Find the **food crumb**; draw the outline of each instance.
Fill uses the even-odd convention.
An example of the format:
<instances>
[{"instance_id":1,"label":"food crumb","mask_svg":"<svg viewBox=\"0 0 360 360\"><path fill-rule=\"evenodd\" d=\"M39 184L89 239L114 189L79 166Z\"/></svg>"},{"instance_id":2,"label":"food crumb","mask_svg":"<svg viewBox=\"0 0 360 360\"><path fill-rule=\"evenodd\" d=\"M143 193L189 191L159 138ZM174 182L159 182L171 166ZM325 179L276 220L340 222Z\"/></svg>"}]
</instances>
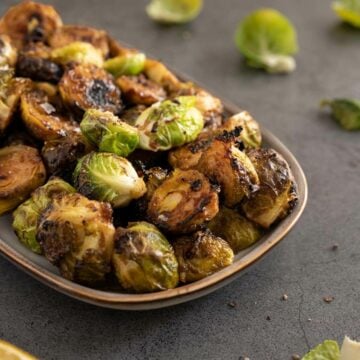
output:
<instances>
[{"instance_id":1,"label":"food crumb","mask_svg":"<svg viewBox=\"0 0 360 360\"><path fill-rule=\"evenodd\" d=\"M308 318L307 321L310 322L313 320L310 318Z\"/></svg>"},{"instance_id":2,"label":"food crumb","mask_svg":"<svg viewBox=\"0 0 360 360\"><path fill-rule=\"evenodd\" d=\"M235 308L237 304L233 301L229 302L228 302L227 306L228 304L228 307L233 308Z\"/></svg>"},{"instance_id":3,"label":"food crumb","mask_svg":"<svg viewBox=\"0 0 360 360\"><path fill-rule=\"evenodd\" d=\"M331 303L335 298L332 296L324 296L323 299L323 301L327 303Z\"/></svg>"},{"instance_id":4,"label":"food crumb","mask_svg":"<svg viewBox=\"0 0 360 360\"><path fill-rule=\"evenodd\" d=\"M250 360L250 358L245 356L244 358L244 356L240 356L238 360Z\"/></svg>"},{"instance_id":5,"label":"food crumb","mask_svg":"<svg viewBox=\"0 0 360 360\"><path fill-rule=\"evenodd\" d=\"M334 251L338 250L339 246L336 242L335 244L332 245L331 250Z\"/></svg>"},{"instance_id":6,"label":"food crumb","mask_svg":"<svg viewBox=\"0 0 360 360\"><path fill-rule=\"evenodd\" d=\"M288 295L287 294L283 294L281 299L284 301L287 301L288 299Z\"/></svg>"},{"instance_id":7,"label":"food crumb","mask_svg":"<svg viewBox=\"0 0 360 360\"><path fill-rule=\"evenodd\" d=\"M271 317L268 315L267 314L266 320L269 321L271 320Z\"/></svg>"},{"instance_id":8,"label":"food crumb","mask_svg":"<svg viewBox=\"0 0 360 360\"><path fill-rule=\"evenodd\" d=\"M291 359L294 360L300 360L301 359L299 355L297 354L293 354Z\"/></svg>"}]
</instances>

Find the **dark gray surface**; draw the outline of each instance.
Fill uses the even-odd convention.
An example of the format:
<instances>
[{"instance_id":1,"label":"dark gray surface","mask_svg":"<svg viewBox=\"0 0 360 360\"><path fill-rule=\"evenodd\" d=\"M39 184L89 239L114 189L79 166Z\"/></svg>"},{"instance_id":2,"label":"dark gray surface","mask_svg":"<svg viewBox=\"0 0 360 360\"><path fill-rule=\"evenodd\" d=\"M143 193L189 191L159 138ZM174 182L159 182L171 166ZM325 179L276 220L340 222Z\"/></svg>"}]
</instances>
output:
<instances>
[{"instance_id":1,"label":"dark gray surface","mask_svg":"<svg viewBox=\"0 0 360 360\"><path fill-rule=\"evenodd\" d=\"M0 336L45 359L236 359L245 354L252 360L288 360L293 353L304 354L308 348L328 338L341 340L345 334L360 338L360 187L359 183L360 133L348 133L343 131L325 115L319 114L318 103L324 97L347 96L360 97L359 75L360 51L360 33L340 25L329 7L330 2L322 0L263 1L247 0L206 0L206 7L196 22L187 26L164 28L153 24L144 13L145 1L121 0L59 0L51 1L61 13L65 22L89 24L107 29L115 36L159 57L208 86L218 94L248 109L292 150L302 165L308 177L310 194L307 210L293 232L267 257L247 274L222 290L197 301L158 311L131 313L101 309L73 300L48 289L0 257ZM233 44L233 33L239 19L251 10L265 5L278 8L290 17L297 27L300 45L297 72L288 76L270 76L261 72L245 69ZM0 13L16 1L1 0ZM326 304L323 299L327 294L336 297L332 304ZM335 243L340 244L337 252L328 249ZM288 301L279 300L284 293L289 295ZM235 302L238 306L230 308L228 302Z\"/></svg>"}]
</instances>

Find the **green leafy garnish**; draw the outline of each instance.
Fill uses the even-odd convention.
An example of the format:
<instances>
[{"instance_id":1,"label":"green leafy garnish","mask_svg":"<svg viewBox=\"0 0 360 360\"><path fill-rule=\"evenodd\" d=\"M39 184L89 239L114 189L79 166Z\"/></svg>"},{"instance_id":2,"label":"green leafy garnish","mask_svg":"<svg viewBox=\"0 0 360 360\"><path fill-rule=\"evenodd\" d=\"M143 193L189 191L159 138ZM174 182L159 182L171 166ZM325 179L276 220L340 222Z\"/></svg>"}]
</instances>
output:
<instances>
[{"instance_id":1,"label":"green leafy garnish","mask_svg":"<svg viewBox=\"0 0 360 360\"><path fill-rule=\"evenodd\" d=\"M304 360L339 360L340 358L340 352L339 347L337 342L332 340L325 340L323 343L317 346L308 353L301 359Z\"/></svg>"},{"instance_id":2,"label":"green leafy garnish","mask_svg":"<svg viewBox=\"0 0 360 360\"><path fill-rule=\"evenodd\" d=\"M360 28L360 0L336 0L332 5L333 10L334 10L339 17L344 21L352 25L352 26Z\"/></svg>"}]
</instances>

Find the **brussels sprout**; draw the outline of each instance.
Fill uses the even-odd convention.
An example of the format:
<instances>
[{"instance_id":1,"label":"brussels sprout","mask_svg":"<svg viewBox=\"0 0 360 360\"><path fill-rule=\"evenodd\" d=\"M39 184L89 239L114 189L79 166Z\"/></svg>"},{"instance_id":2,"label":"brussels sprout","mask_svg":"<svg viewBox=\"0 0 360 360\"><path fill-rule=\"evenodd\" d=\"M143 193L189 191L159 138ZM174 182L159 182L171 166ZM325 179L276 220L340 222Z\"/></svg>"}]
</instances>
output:
<instances>
[{"instance_id":1,"label":"brussels sprout","mask_svg":"<svg viewBox=\"0 0 360 360\"><path fill-rule=\"evenodd\" d=\"M173 173L155 190L149 204L147 213L150 220L159 227L169 232L176 233L189 233L198 229L204 224L216 216L218 209L218 200L217 189L213 187L205 176L196 170L190 170L186 171L175 169Z\"/></svg>"},{"instance_id":2,"label":"brussels sprout","mask_svg":"<svg viewBox=\"0 0 360 360\"><path fill-rule=\"evenodd\" d=\"M139 134L137 129L121 121L120 119L110 112L104 112L100 110L92 109L88 109L85 113L80 126L82 132L92 144L98 146L99 150L105 152L111 152L121 156L127 157L132 152L135 150L139 143Z\"/></svg>"},{"instance_id":3,"label":"brussels sprout","mask_svg":"<svg viewBox=\"0 0 360 360\"><path fill-rule=\"evenodd\" d=\"M8 65L12 67L16 64L17 54L17 53L16 49L12 46L11 41L9 36L5 34L0 34L0 66Z\"/></svg>"},{"instance_id":4,"label":"brussels sprout","mask_svg":"<svg viewBox=\"0 0 360 360\"><path fill-rule=\"evenodd\" d=\"M324 100L321 104L321 106L328 106L331 108L333 116L338 123L345 129L350 131L353 130L360 130L360 101L352 99L336 99L332 100Z\"/></svg>"},{"instance_id":5,"label":"brussels sprout","mask_svg":"<svg viewBox=\"0 0 360 360\"><path fill-rule=\"evenodd\" d=\"M122 104L120 96L120 91L114 83L112 76L102 69L92 64L78 64L67 68L59 84L59 90L63 101L79 114L88 109L94 108L115 113L119 113L122 107Z\"/></svg>"},{"instance_id":6,"label":"brussels sprout","mask_svg":"<svg viewBox=\"0 0 360 360\"><path fill-rule=\"evenodd\" d=\"M291 56L297 52L298 48L296 32L292 24L286 17L276 10L267 8L257 10L248 15L238 26L235 37L236 43L240 51L245 57L249 66L257 68L262 68L271 73L288 73L295 70L296 64L294 58Z\"/></svg>"},{"instance_id":7,"label":"brussels sprout","mask_svg":"<svg viewBox=\"0 0 360 360\"><path fill-rule=\"evenodd\" d=\"M204 124L202 114L193 106L195 98L189 97L183 97L156 103L142 113L136 121L136 125L139 129L140 133L140 148L153 151L164 150L168 150L173 147L176 147L195 140L203 128Z\"/></svg>"},{"instance_id":8,"label":"brussels sprout","mask_svg":"<svg viewBox=\"0 0 360 360\"><path fill-rule=\"evenodd\" d=\"M132 104L136 104L151 105L159 101L166 99L166 93L164 89L159 85L153 81L149 80L142 74L136 76L122 76L117 79L116 83L121 90L124 98L128 103Z\"/></svg>"},{"instance_id":9,"label":"brussels sprout","mask_svg":"<svg viewBox=\"0 0 360 360\"><path fill-rule=\"evenodd\" d=\"M199 231L191 235L189 235L176 239L173 243L175 254L179 264L179 278L181 282L186 283L196 281L206 277L232 264L234 256L234 254L228 243L219 237L217 237L207 230L208 231Z\"/></svg>"},{"instance_id":10,"label":"brussels sprout","mask_svg":"<svg viewBox=\"0 0 360 360\"><path fill-rule=\"evenodd\" d=\"M109 58L113 58L118 56L125 55L129 53L134 53L139 51L136 49L131 49L126 46L122 44L111 36L107 34L107 40L109 51Z\"/></svg>"},{"instance_id":11,"label":"brussels sprout","mask_svg":"<svg viewBox=\"0 0 360 360\"><path fill-rule=\"evenodd\" d=\"M202 9L203 4L203 0L151 0L150 4L146 8L147 13L150 18L160 23L173 24L179 24L189 22L193 20L198 16Z\"/></svg>"},{"instance_id":12,"label":"brussels sprout","mask_svg":"<svg viewBox=\"0 0 360 360\"><path fill-rule=\"evenodd\" d=\"M61 48L72 43L77 42L83 42L90 43L95 48L101 51L104 58L108 58L109 52L108 36L105 31L90 27L85 26L73 25L65 25L58 29L49 39L49 43L52 48Z\"/></svg>"},{"instance_id":13,"label":"brussels sprout","mask_svg":"<svg viewBox=\"0 0 360 360\"><path fill-rule=\"evenodd\" d=\"M13 228L20 241L26 246L36 253L41 253L41 249L39 244L36 239L36 235L37 227L40 216L49 204L54 196L60 194L74 193L75 189L70 185L61 179L55 177L51 179L44 185L38 188L32 193L30 198L19 206L13 213Z\"/></svg>"},{"instance_id":14,"label":"brussels sprout","mask_svg":"<svg viewBox=\"0 0 360 360\"><path fill-rule=\"evenodd\" d=\"M169 289L177 287L178 281L178 264L171 246L163 234L152 224L145 222L135 222L130 224L126 229L120 228L116 229L115 242L115 249L113 257L113 264L115 269L115 273L121 285L126 289L131 291L143 293Z\"/></svg>"},{"instance_id":15,"label":"brussels sprout","mask_svg":"<svg viewBox=\"0 0 360 360\"><path fill-rule=\"evenodd\" d=\"M129 52L107 60L104 64L104 69L112 74L113 76L118 77L122 75L137 75L143 71L145 64L146 57L145 54L136 52Z\"/></svg>"},{"instance_id":16,"label":"brussels sprout","mask_svg":"<svg viewBox=\"0 0 360 360\"><path fill-rule=\"evenodd\" d=\"M23 45L29 42L44 41L44 42L52 35L54 31L62 26L62 21L59 15L52 6L42 4L31 1L25 1L9 8L0 21L0 33L9 35L14 45L18 48L22 48Z\"/></svg>"},{"instance_id":17,"label":"brussels sprout","mask_svg":"<svg viewBox=\"0 0 360 360\"><path fill-rule=\"evenodd\" d=\"M247 218L265 228L269 228L271 224L280 219L284 218L293 208L297 201L296 186L290 169L284 158L273 149L253 149L248 151L248 156L255 168L260 180L260 184L257 190L247 199L242 203L242 208Z\"/></svg>"},{"instance_id":18,"label":"brussels sprout","mask_svg":"<svg viewBox=\"0 0 360 360\"><path fill-rule=\"evenodd\" d=\"M241 215L235 210L222 207L214 219L212 219L208 225L209 228L215 235L220 237L227 241L234 252L236 253L250 246L261 238L262 234L258 226Z\"/></svg>"},{"instance_id":19,"label":"brussels sprout","mask_svg":"<svg viewBox=\"0 0 360 360\"><path fill-rule=\"evenodd\" d=\"M340 18L345 22L355 27L360 28L360 4L359 0L337 0L333 2L332 7L333 9Z\"/></svg>"},{"instance_id":20,"label":"brussels sprout","mask_svg":"<svg viewBox=\"0 0 360 360\"><path fill-rule=\"evenodd\" d=\"M46 177L46 171L37 149L23 145L14 145L1 148L0 151L0 215L1 215L8 211L13 209L21 203L38 187L44 184Z\"/></svg>"},{"instance_id":21,"label":"brussels sprout","mask_svg":"<svg viewBox=\"0 0 360 360\"><path fill-rule=\"evenodd\" d=\"M113 250L115 229L112 223L112 210L109 204L89 200L79 194L61 194L54 197L50 205L41 215L37 231L37 239L46 258L52 263L59 266L62 276L70 280L91 285L103 281L106 275L111 269L111 259Z\"/></svg>"},{"instance_id":22,"label":"brussels sprout","mask_svg":"<svg viewBox=\"0 0 360 360\"><path fill-rule=\"evenodd\" d=\"M123 111L120 116L122 121L123 121L132 126L136 126L135 125L137 119L140 115L146 108L146 106L144 105L135 105Z\"/></svg>"},{"instance_id":23,"label":"brussels sprout","mask_svg":"<svg viewBox=\"0 0 360 360\"><path fill-rule=\"evenodd\" d=\"M86 64L93 64L99 67L103 66L103 58L102 53L89 43L85 42L76 41L62 47L52 50L51 54L51 58L57 63L66 64L70 62L74 62Z\"/></svg>"},{"instance_id":24,"label":"brussels sprout","mask_svg":"<svg viewBox=\"0 0 360 360\"><path fill-rule=\"evenodd\" d=\"M98 153L92 152L79 160L74 172L74 183L79 192L88 197L96 200L108 202L114 207L122 207L128 205L131 200L139 198L146 192L146 187L142 178L139 178L135 170L130 162L124 158L110 153Z\"/></svg>"}]
</instances>

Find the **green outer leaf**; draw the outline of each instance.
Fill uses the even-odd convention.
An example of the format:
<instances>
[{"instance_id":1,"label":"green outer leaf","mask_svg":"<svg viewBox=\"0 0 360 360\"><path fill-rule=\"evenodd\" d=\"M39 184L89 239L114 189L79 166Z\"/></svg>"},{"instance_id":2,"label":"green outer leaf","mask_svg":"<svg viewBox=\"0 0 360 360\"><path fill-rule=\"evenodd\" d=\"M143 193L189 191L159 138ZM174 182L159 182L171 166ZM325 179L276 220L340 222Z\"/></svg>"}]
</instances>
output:
<instances>
[{"instance_id":1,"label":"green outer leaf","mask_svg":"<svg viewBox=\"0 0 360 360\"><path fill-rule=\"evenodd\" d=\"M338 1L333 2L332 7L336 14L344 21L352 25L352 26L360 28L360 1L358 0L338 0Z\"/></svg>"},{"instance_id":2,"label":"green outer leaf","mask_svg":"<svg viewBox=\"0 0 360 360\"><path fill-rule=\"evenodd\" d=\"M339 347L337 342L332 340L325 340L324 342L313 349L302 358L302 360L339 360L340 358L340 352Z\"/></svg>"},{"instance_id":3,"label":"green outer leaf","mask_svg":"<svg viewBox=\"0 0 360 360\"><path fill-rule=\"evenodd\" d=\"M115 57L108 60L104 63L104 69L113 75L113 76L118 77L122 75L137 75L143 71L145 64L146 58L145 54L141 53L131 53Z\"/></svg>"}]
</instances>

